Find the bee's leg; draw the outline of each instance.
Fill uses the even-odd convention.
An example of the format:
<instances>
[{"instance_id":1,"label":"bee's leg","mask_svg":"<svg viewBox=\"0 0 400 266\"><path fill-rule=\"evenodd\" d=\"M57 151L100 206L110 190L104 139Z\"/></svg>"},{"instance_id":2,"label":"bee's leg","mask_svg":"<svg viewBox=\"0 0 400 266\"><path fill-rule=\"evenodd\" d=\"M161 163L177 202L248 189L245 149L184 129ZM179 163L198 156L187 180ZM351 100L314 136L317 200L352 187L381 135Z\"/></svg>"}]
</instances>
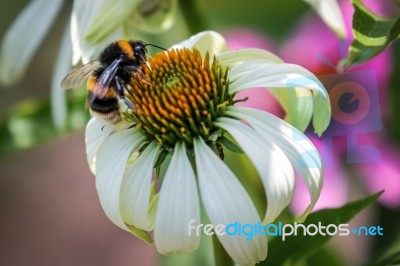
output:
<instances>
[{"instance_id":1,"label":"bee's leg","mask_svg":"<svg viewBox=\"0 0 400 266\"><path fill-rule=\"evenodd\" d=\"M124 82L117 76L116 76L114 80L115 80L115 87L117 91L119 98L123 100L126 105L127 105L129 109L134 110L136 109L132 102L128 100L125 96L124 90L121 84Z\"/></svg>"},{"instance_id":2,"label":"bee's leg","mask_svg":"<svg viewBox=\"0 0 400 266\"><path fill-rule=\"evenodd\" d=\"M132 72L134 72L138 74L142 79L143 80L147 83L150 84L147 81L145 76L142 71L138 68L134 66L125 66L124 68Z\"/></svg>"},{"instance_id":3,"label":"bee's leg","mask_svg":"<svg viewBox=\"0 0 400 266\"><path fill-rule=\"evenodd\" d=\"M124 66L124 68L130 71L134 72L138 72L138 68L134 66L130 65L128 66Z\"/></svg>"}]
</instances>

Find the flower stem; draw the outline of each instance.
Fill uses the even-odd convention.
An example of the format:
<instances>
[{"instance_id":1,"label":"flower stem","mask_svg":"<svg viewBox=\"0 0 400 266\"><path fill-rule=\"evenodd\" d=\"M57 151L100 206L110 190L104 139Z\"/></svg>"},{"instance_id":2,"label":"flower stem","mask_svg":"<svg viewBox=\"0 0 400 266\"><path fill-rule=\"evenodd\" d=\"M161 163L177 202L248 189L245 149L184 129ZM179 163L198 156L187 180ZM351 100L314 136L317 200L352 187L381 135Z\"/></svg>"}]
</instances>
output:
<instances>
[{"instance_id":1,"label":"flower stem","mask_svg":"<svg viewBox=\"0 0 400 266\"><path fill-rule=\"evenodd\" d=\"M197 33L208 29L203 16L196 6L196 4L194 0L180 0L180 6L184 17L186 21L191 34L197 34Z\"/></svg>"},{"instance_id":2,"label":"flower stem","mask_svg":"<svg viewBox=\"0 0 400 266\"><path fill-rule=\"evenodd\" d=\"M213 246L215 262L215 266L233 266L234 264L233 260L231 258L227 253L219 241L215 234L214 234L212 238L213 240Z\"/></svg>"}]
</instances>

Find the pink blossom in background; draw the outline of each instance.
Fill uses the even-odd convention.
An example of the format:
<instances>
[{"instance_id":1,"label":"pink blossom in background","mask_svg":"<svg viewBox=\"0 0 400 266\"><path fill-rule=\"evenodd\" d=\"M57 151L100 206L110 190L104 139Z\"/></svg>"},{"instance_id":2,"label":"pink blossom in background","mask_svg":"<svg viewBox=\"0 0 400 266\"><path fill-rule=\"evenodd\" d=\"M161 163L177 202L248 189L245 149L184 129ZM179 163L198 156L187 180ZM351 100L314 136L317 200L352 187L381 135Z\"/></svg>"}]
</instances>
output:
<instances>
[{"instance_id":1,"label":"pink blossom in background","mask_svg":"<svg viewBox=\"0 0 400 266\"><path fill-rule=\"evenodd\" d=\"M326 149L323 149L323 144L321 138L311 138L312 141L319 151L325 164L329 159L329 167L324 166L324 181L320 196L314 209L320 209L326 207L335 207L343 205L348 201L347 198L349 188L348 187L346 172L336 170L344 168L339 156L331 156ZM309 202L308 194L304 194L308 191L306 186L299 177L295 177L300 181L296 183L296 188L293 200L291 206L298 215L302 213L307 207Z\"/></svg>"},{"instance_id":2,"label":"pink blossom in background","mask_svg":"<svg viewBox=\"0 0 400 266\"><path fill-rule=\"evenodd\" d=\"M228 30L223 33L228 45L228 49L254 48L260 48L274 52L274 46L266 39L259 33L252 31L248 29L231 29L233 30ZM243 99L247 97L249 99L245 102L238 103L237 106L249 106L272 113L279 117L284 118L284 111L277 100L273 97L271 93L264 89L260 88L254 88L237 94L235 99Z\"/></svg>"},{"instance_id":3,"label":"pink blossom in background","mask_svg":"<svg viewBox=\"0 0 400 266\"><path fill-rule=\"evenodd\" d=\"M351 163L346 160L348 145L346 138L350 138L349 134L342 139L332 140L332 148L323 147L325 143L320 144L321 140L314 135L309 135L320 151L325 163L326 161L324 184L319 200L314 210L329 207L338 207L348 200L347 192L349 188L346 179L346 172L345 167L353 167L360 176L360 180L371 193L384 189L386 190L380 201L390 207L395 207L394 202L399 202L400 188L400 167L395 167L391 162L394 157L400 158L400 153L395 151L389 155L388 150L377 141L368 142L369 147L374 147L381 156L375 161L369 158L370 154L363 152L361 147L354 147L353 156L366 163ZM340 44L338 39L316 15L312 14L305 17L295 30L293 35L286 43L280 52L285 61L302 65L323 79L324 75L337 73L336 67L347 51L349 45L353 39L351 33L345 44ZM357 71L372 70L376 77L376 88L379 99L380 115L371 119L387 119L388 115L387 93L392 64L391 60L392 56L391 49L387 50L368 62L345 71L349 75L355 74L351 81L362 84L359 76L356 75ZM295 212L300 213L305 209L309 202L306 187L300 187L296 190L292 206ZM349 1L342 1L341 5L348 32L351 32L351 24L353 8ZM362 123L356 123L348 130L356 135L360 132L372 139L376 138L377 132L365 132ZM383 14L384 10L378 1L366 1L367 5L373 10ZM330 127L324 134L329 134L338 129ZM358 144L362 144L359 135L354 141ZM377 173L385 171L385 177L381 178ZM306 47L300 54L299 47ZM361 103L367 99L359 98ZM383 131L377 127L375 131ZM357 153L358 148L362 151ZM335 112L332 117L335 119ZM342 165L338 164L341 160Z\"/></svg>"},{"instance_id":4,"label":"pink blossom in background","mask_svg":"<svg viewBox=\"0 0 400 266\"><path fill-rule=\"evenodd\" d=\"M246 48L258 48L267 50L273 52L275 51L275 45L265 38L261 33L245 28L236 28L232 29L224 30L223 35L227 41L228 49L230 50Z\"/></svg>"},{"instance_id":5,"label":"pink blossom in background","mask_svg":"<svg viewBox=\"0 0 400 266\"><path fill-rule=\"evenodd\" d=\"M400 151L386 142L380 140L384 134L381 127L369 132L365 129L365 123L353 123L349 129L349 135L339 136L332 138L331 146L325 142L324 135L321 139L312 134L307 134L319 150L325 164L325 177L321 195L314 210L330 207L339 207L349 200L349 185L346 168L354 168L354 173L359 177L359 181L368 192L372 193L385 189L385 193L379 198L380 202L391 208L400 207ZM345 56L349 45L353 38L350 33L345 43L341 43L331 30L313 13L305 16L279 51L260 34L247 30L230 31L225 34L229 47L234 49L248 47L259 47L277 52L287 62L302 65L320 77L323 82L326 75L338 75L338 80L344 75L355 83L362 84L363 76L359 74L365 71L369 78L377 79L374 86L379 100L379 106L371 106L379 111L375 116L368 118L372 121L386 121L389 117L387 100L388 86L392 68L392 51L388 49L367 63L346 70L341 74L337 74L337 66L341 58ZM282 117L284 116L284 112L278 103L270 93L261 89L251 90L248 101L242 105L256 107ZM296 214L302 213L309 203L308 191L302 181L298 183L292 203L292 208ZM342 1L341 5L348 32L351 33L351 25L353 9L349 1ZM368 7L380 14L386 14L380 1L365 1ZM351 152L353 157L361 162L349 162L347 157L350 134L355 137L354 142L355 146ZM324 134L334 136L337 129L332 125ZM357 145L368 145L373 149L373 153L365 152L365 148ZM361 104L369 97L363 98L358 98Z\"/></svg>"},{"instance_id":6,"label":"pink blossom in background","mask_svg":"<svg viewBox=\"0 0 400 266\"><path fill-rule=\"evenodd\" d=\"M385 190L380 199L387 207L394 208L400 208L400 155L399 148L390 143L386 140L382 139L382 133L381 135L374 137L367 135L360 138L360 143L368 143L380 148L381 154L381 160L374 164L368 163L358 164L355 170L356 174L358 175L369 191L374 192ZM367 156L369 155L361 154L358 156Z\"/></svg>"}]
</instances>

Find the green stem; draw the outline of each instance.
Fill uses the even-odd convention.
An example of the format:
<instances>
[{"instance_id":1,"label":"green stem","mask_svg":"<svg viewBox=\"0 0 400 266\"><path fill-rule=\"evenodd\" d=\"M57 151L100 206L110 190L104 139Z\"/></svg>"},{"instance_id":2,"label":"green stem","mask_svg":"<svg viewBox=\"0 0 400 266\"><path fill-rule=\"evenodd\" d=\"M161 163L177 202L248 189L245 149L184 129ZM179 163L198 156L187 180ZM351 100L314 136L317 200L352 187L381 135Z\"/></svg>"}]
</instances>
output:
<instances>
[{"instance_id":1,"label":"green stem","mask_svg":"<svg viewBox=\"0 0 400 266\"><path fill-rule=\"evenodd\" d=\"M213 240L213 245L215 262L215 266L233 266L234 264L233 260L232 259L227 253L219 241L215 234L214 234L212 238Z\"/></svg>"},{"instance_id":2,"label":"green stem","mask_svg":"<svg viewBox=\"0 0 400 266\"><path fill-rule=\"evenodd\" d=\"M204 17L199 10L194 0L180 0L180 6L185 20L186 20L189 30L192 35L197 33L208 29L207 24L204 19Z\"/></svg>"}]
</instances>

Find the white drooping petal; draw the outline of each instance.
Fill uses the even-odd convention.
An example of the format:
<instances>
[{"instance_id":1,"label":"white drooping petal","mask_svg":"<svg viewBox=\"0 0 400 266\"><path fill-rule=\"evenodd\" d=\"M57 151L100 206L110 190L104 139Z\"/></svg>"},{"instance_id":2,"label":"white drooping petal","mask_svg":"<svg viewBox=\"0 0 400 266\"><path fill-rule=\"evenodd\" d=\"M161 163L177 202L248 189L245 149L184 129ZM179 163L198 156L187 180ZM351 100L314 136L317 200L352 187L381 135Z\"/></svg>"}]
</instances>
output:
<instances>
[{"instance_id":1,"label":"white drooping petal","mask_svg":"<svg viewBox=\"0 0 400 266\"><path fill-rule=\"evenodd\" d=\"M107 39L107 37L111 35L128 20L130 16L135 16L134 12L140 4L141 0L132 0L128 1L124 0L107 0L101 4L100 8L94 17L86 31L84 33L84 38L93 44L98 43Z\"/></svg>"},{"instance_id":2,"label":"white drooping petal","mask_svg":"<svg viewBox=\"0 0 400 266\"><path fill-rule=\"evenodd\" d=\"M252 201L247 193L236 177L223 161L209 148L201 138L196 138L194 142L195 161L201 197L207 214L211 222L214 226L219 224L228 225L237 222L241 224L256 224L261 220ZM244 235L226 235L218 235L219 240L227 252L233 259L237 263L241 265L253 265L257 262L265 259L267 254L267 243L266 238L258 234L252 238Z\"/></svg>"},{"instance_id":3,"label":"white drooping petal","mask_svg":"<svg viewBox=\"0 0 400 266\"><path fill-rule=\"evenodd\" d=\"M200 240L200 234L196 235L195 231L188 228L189 224L196 227L200 222L200 211L197 186L195 175L190 162L187 156L185 147L183 143L179 142L175 146L174 152L161 187L156 216L154 235L156 246L159 253L166 254L173 252L181 253L191 251L198 247Z\"/></svg>"},{"instance_id":4,"label":"white drooping petal","mask_svg":"<svg viewBox=\"0 0 400 266\"><path fill-rule=\"evenodd\" d=\"M338 3L337 0L303 0L310 4L319 15L324 22L336 33L339 38L345 39L347 34L346 33L346 29L345 22Z\"/></svg>"},{"instance_id":5,"label":"white drooping petal","mask_svg":"<svg viewBox=\"0 0 400 266\"><path fill-rule=\"evenodd\" d=\"M176 49L181 48L187 48L191 49L194 48L198 49L202 56L203 56L208 52L211 59L215 55L217 55L227 49L227 45L225 40L222 35L214 31L204 31L192 36L188 39L181 42L171 47Z\"/></svg>"},{"instance_id":6,"label":"white drooping petal","mask_svg":"<svg viewBox=\"0 0 400 266\"><path fill-rule=\"evenodd\" d=\"M15 83L25 72L35 52L38 48L54 21L63 3L63 0L56 0L52 1L44 0L35 0L30 2L26 8L20 13L15 21L8 29L3 38L0 53L0 82L7 85Z\"/></svg>"},{"instance_id":7,"label":"white drooping petal","mask_svg":"<svg viewBox=\"0 0 400 266\"><path fill-rule=\"evenodd\" d=\"M127 162L133 151L139 147L145 138L136 127L131 129L125 130L113 133L106 139L98 151L96 158L96 186L100 201L106 215L114 224L123 229L129 231L121 215L120 201L121 187Z\"/></svg>"},{"instance_id":8,"label":"white drooping petal","mask_svg":"<svg viewBox=\"0 0 400 266\"><path fill-rule=\"evenodd\" d=\"M253 61L248 61L232 68L229 72L229 77L232 82L230 89L231 93L235 93L256 86L267 86L272 88L277 87L277 88L286 87L296 87L296 85L300 85L303 87L313 91L318 92L327 97L329 97L325 89L315 76L315 75L301 66L292 64L274 64L268 63L264 60L251 60Z\"/></svg>"},{"instance_id":9,"label":"white drooping petal","mask_svg":"<svg viewBox=\"0 0 400 266\"><path fill-rule=\"evenodd\" d=\"M321 136L328 126L330 122L331 116L331 107L329 99L326 99L325 95L318 93L319 94L314 94L313 101L314 108L313 117L313 125L315 133L319 136Z\"/></svg>"},{"instance_id":10,"label":"white drooping petal","mask_svg":"<svg viewBox=\"0 0 400 266\"><path fill-rule=\"evenodd\" d=\"M231 67L235 66L244 62L255 60L263 60L267 63L284 63L282 59L270 52L262 49L254 48L244 48L242 49L225 51L218 55L218 61L223 65Z\"/></svg>"},{"instance_id":11,"label":"white drooping petal","mask_svg":"<svg viewBox=\"0 0 400 266\"><path fill-rule=\"evenodd\" d=\"M275 96L282 106L286 113L285 120L292 124L301 131L305 131L311 120L313 112L313 102L312 93L307 89L298 87L290 90L283 88L270 89L271 93ZM272 53L262 49L252 48L243 49L228 51L224 52L218 56L218 59L221 64L231 67L236 66L244 62L247 62L252 60L263 61L270 64L280 64L285 63L279 57Z\"/></svg>"},{"instance_id":12,"label":"white drooping petal","mask_svg":"<svg viewBox=\"0 0 400 266\"><path fill-rule=\"evenodd\" d=\"M296 87L290 90L285 88L281 88L269 89L272 93L279 102L285 111L285 120L294 126L301 131L304 132L307 128L312 118L314 109L313 98L312 92L310 90L299 87Z\"/></svg>"},{"instance_id":13,"label":"white drooping petal","mask_svg":"<svg viewBox=\"0 0 400 266\"><path fill-rule=\"evenodd\" d=\"M94 53L95 48L84 40L83 36L89 27L89 25L94 19L103 4L104 4L106 0L75 0L74 2L70 20L71 26L71 36L73 47L73 63L74 65L78 63L81 58L84 64L90 61L89 58L82 59L83 54L89 55Z\"/></svg>"},{"instance_id":14,"label":"white drooping petal","mask_svg":"<svg viewBox=\"0 0 400 266\"><path fill-rule=\"evenodd\" d=\"M240 121L232 118L221 117L216 120L215 125L226 130L235 139L242 149L252 162L258 173L264 186L268 205L263 222L265 224L272 223L290 202L293 196L295 181L294 173L291 163L278 145L267 138L261 136L259 132Z\"/></svg>"},{"instance_id":15,"label":"white drooping petal","mask_svg":"<svg viewBox=\"0 0 400 266\"><path fill-rule=\"evenodd\" d=\"M151 184L154 166L160 147L156 142L151 142L126 171L123 180L121 190L120 200L121 212L123 219L127 224L143 230L150 231L154 225L152 219L150 219L150 214Z\"/></svg>"},{"instance_id":16,"label":"white drooping petal","mask_svg":"<svg viewBox=\"0 0 400 266\"><path fill-rule=\"evenodd\" d=\"M317 149L305 135L291 125L271 114L251 108L237 107L228 107L226 114L243 120L260 133L266 139L268 139L275 143L282 149L289 159L291 163L304 181L307 186L310 196L310 203L307 209L302 216L303 219L315 205L319 197L322 188L323 180L323 167L321 159Z\"/></svg>"},{"instance_id":17,"label":"white drooping petal","mask_svg":"<svg viewBox=\"0 0 400 266\"><path fill-rule=\"evenodd\" d=\"M63 128L66 126L67 106L65 90L60 87L60 83L66 74L71 69L72 61L72 47L70 35L70 29L69 24L64 31L55 67L54 73L52 77L51 86L51 99L52 115L53 121L57 128Z\"/></svg>"},{"instance_id":18,"label":"white drooping petal","mask_svg":"<svg viewBox=\"0 0 400 266\"><path fill-rule=\"evenodd\" d=\"M157 34L164 32L168 30L173 26L175 22L177 17L178 7L178 0L156 0L150 1L141 1L138 7L131 16L129 16L125 24L126 30L133 33L139 29L142 31L150 33Z\"/></svg>"},{"instance_id":19,"label":"white drooping petal","mask_svg":"<svg viewBox=\"0 0 400 266\"><path fill-rule=\"evenodd\" d=\"M85 135L85 139L87 159L89 166L91 171L95 174L95 158L97 153L99 149L106 139L114 130L115 126L111 124L105 124L104 121L100 120L96 118L92 118L88 123L86 127Z\"/></svg>"},{"instance_id":20,"label":"white drooping petal","mask_svg":"<svg viewBox=\"0 0 400 266\"><path fill-rule=\"evenodd\" d=\"M320 135L326 129L329 124L331 115L331 111L328 93L316 77L311 72L300 66L291 64L272 64L268 63L263 60L253 60L241 64L232 68L229 72L229 78L232 82L230 86L230 93L236 93L253 87L284 88L291 90L300 88L310 90L313 94L313 123L315 131ZM310 97L303 93L302 97Z\"/></svg>"},{"instance_id":21,"label":"white drooping petal","mask_svg":"<svg viewBox=\"0 0 400 266\"><path fill-rule=\"evenodd\" d=\"M120 38L122 35L120 31L116 31L104 40L100 42L95 45L87 41L84 37L87 31L93 22L99 11L104 4L108 0L75 0L73 6L71 17L71 36L73 47L73 65L77 64L81 60L85 64L92 60L96 58L101 50L108 44Z\"/></svg>"}]
</instances>

